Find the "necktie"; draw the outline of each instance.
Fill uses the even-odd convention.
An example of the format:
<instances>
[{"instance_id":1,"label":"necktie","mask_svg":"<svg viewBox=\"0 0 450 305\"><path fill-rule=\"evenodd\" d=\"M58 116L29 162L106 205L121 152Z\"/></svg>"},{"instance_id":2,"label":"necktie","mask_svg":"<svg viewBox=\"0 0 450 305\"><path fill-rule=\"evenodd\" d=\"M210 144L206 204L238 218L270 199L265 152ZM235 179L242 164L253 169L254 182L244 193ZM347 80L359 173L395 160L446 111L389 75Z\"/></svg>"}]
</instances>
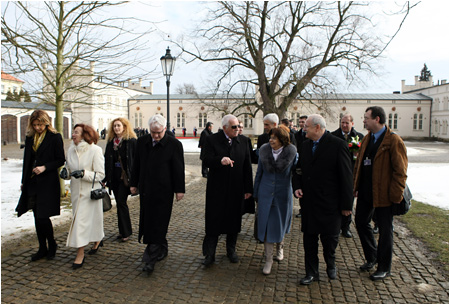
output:
<instances>
[{"instance_id":1,"label":"necktie","mask_svg":"<svg viewBox=\"0 0 450 305\"><path fill-rule=\"evenodd\" d=\"M372 133L371 137L372 143L375 143L376 141L375 137Z\"/></svg>"},{"instance_id":2,"label":"necktie","mask_svg":"<svg viewBox=\"0 0 450 305\"><path fill-rule=\"evenodd\" d=\"M348 134L344 134L344 137L347 142L348 140Z\"/></svg>"},{"instance_id":3,"label":"necktie","mask_svg":"<svg viewBox=\"0 0 450 305\"><path fill-rule=\"evenodd\" d=\"M313 156L315 152L318 144L318 142L313 142L312 151Z\"/></svg>"},{"instance_id":4,"label":"necktie","mask_svg":"<svg viewBox=\"0 0 450 305\"><path fill-rule=\"evenodd\" d=\"M231 146L232 144L232 139L230 138L228 138L229 145Z\"/></svg>"}]
</instances>

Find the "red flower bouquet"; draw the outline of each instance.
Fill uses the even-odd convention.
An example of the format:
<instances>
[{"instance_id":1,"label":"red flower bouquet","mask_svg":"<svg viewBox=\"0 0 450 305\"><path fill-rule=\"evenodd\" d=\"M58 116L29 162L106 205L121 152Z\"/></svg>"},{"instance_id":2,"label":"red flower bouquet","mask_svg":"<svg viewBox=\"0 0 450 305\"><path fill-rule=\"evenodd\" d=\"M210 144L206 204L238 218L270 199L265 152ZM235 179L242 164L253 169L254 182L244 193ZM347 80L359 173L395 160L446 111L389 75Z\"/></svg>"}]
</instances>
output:
<instances>
[{"instance_id":1,"label":"red flower bouquet","mask_svg":"<svg viewBox=\"0 0 450 305\"><path fill-rule=\"evenodd\" d=\"M357 158L357 156L361 146L361 144L360 140L358 136L354 137L351 137L351 139L348 143L348 147L351 153L352 152L353 154L353 160L356 160Z\"/></svg>"}]
</instances>

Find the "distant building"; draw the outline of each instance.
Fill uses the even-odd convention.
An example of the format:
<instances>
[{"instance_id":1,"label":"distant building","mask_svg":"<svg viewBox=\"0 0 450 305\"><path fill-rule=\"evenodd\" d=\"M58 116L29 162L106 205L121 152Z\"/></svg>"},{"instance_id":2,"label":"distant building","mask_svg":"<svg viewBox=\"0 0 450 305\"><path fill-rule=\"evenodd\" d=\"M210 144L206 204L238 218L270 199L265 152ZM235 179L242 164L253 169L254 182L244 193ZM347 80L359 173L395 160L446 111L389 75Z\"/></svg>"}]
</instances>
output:
<instances>
[{"instance_id":1,"label":"distant building","mask_svg":"<svg viewBox=\"0 0 450 305\"><path fill-rule=\"evenodd\" d=\"M19 94L22 89L22 87L24 83L25 82L9 74L2 71L1 72L1 100L5 100L8 92L15 93Z\"/></svg>"}]
</instances>

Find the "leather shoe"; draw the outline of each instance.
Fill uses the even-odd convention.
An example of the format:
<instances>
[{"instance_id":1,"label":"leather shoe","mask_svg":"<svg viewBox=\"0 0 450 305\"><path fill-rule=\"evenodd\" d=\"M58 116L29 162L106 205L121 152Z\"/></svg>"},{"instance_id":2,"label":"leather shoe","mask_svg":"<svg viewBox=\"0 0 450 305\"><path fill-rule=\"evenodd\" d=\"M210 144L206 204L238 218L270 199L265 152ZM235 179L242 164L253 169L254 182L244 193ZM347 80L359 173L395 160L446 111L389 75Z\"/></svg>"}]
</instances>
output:
<instances>
[{"instance_id":1,"label":"leather shoe","mask_svg":"<svg viewBox=\"0 0 450 305\"><path fill-rule=\"evenodd\" d=\"M342 229L342 235L346 238L351 238L352 236L352 234L349 228L345 228L347 229Z\"/></svg>"},{"instance_id":2,"label":"leather shoe","mask_svg":"<svg viewBox=\"0 0 450 305\"><path fill-rule=\"evenodd\" d=\"M300 284L303 285L308 285L315 281L319 281L319 276L307 276L305 277L300 280Z\"/></svg>"},{"instance_id":3,"label":"leather shoe","mask_svg":"<svg viewBox=\"0 0 450 305\"><path fill-rule=\"evenodd\" d=\"M229 259L231 263L237 263L239 262L239 258L237 254L235 253L237 252L232 252L234 253L227 254L227 256Z\"/></svg>"},{"instance_id":4,"label":"leather shoe","mask_svg":"<svg viewBox=\"0 0 450 305\"><path fill-rule=\"evenodd\" d=\"M210 255L206 255L206 256L203 262L201 263L206 267L207 267L211 265L215 262L215 257Z\"/></svg>"},{"instance_id":5,"label":"leather shoe","mask_svg":"<svg viewBox=\"0 0 450 305\"><path fill-rule=\"evenodd\" d=\"M39 251L31 256L31 261L36 261L41 259L47 256L48 254L48 250L43 250L39 249Z\"/></svg>"},{"instance_id":6,"label":"leather shoe","mask_svg":"<svg viewBox=\"0 0 450 305\"><path fill-rule=\"evenodd\" d=\"M90 248L92 249L88 251L88 254L91 255L96 254L101 246L102 248L103 246L103 240L101 240L97 246L96 248Z\"/></svg>"},{"instance_id":7,"label":"leather shoe","mask_svg":"<svg viewBox=\"0 0 450 305\"><path fill-rule=\"evenodd\" d=\"M369 276L372 281L382 280L389 276L390 276L390 272L377 271Z\"/></svg>"},{"instance_id":8,"label":"leather shoe","mask_svg":"<svg viewBox=\"0 0 450 305\"><path fill-rule=\"evenodd\" d=\"M337 268L327 268L326 272L327 271L328 278L332 279L336 279L337 274L336 269Z\"/></svg>"},{"instance_id":9,"label":"leather shoe","mask_svg":"<svg viewBox=\"0 0 450 305\"><path fill-rule=\"evenodd\" d=\"M376 265L376 261L372 261L374 262L367 262L364 264L360 266L360 269L364 271L369 271Z\"/></svg>"},{"instance_id":10,"label":"leather shoe","mask_svg":"<svg viewBox=\"0 0 450 305\"><path fill-rule=\"evenodd\" d=\"M58 247L56 243L54 245L50 245L49 248L47 256L47 260L51 260L55 258L56 254L57 248Z\"/></svg>"},{"instance_id":11,"label":"leather shoe","mask_svg":"<svg viewBox=\"0 0 450 305\"><path fill-rule=\"evenodd\" d=\"M73 263L72 265L72 269L74 270L78 269L82 267L85 261L85 259L84 257L81 264L79 264Z\"/></svg>"},{"instance_id":12,"label":"leather shoe","mask_svg":"<svg viewBox=\"0 0 450 305\"><path fill-rule=\"evenodd\" d=\"M143 268L143 272L147 272L149 274L153 272L154 270L155 264L153 263L154 264L150 263L146 263L144 267Z\"/></svg>"}]
</instances>

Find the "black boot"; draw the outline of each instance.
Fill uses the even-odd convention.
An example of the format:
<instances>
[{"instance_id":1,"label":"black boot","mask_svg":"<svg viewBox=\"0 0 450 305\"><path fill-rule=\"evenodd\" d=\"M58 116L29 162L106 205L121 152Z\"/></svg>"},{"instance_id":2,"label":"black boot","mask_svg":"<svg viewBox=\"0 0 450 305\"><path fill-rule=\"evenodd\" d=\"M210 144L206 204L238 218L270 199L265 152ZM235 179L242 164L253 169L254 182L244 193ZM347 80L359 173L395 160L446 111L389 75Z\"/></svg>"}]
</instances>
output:
<instances>
[{"instance_id":1,"label":"black boot","mask_svg":"<svg viewBox=\"0 0 450 305\"><path fill-rule=\"evenodd\" d=\"M46 241L46 223L45 219L41 219L35 218L35 226L39 244L39 251L31 256L31 261L36 261L43 258L47 256L48 252Z\"/></svg>"},{"instance_id":2,"label":"black boot","mask_svg":"<svg viewBox=\"0 0 450 305\"><path fill-rule=\"evenodd\" d=\"M237 254L235 249L236 247L237 237L237 233L235 234L227 234L226 242L226 246L227 256L229 259L231 263L237 263L239 262L239 258Z\"/></svg>"},{"instance_id":3,"label":"black boot","mask_svg":"<svg viewBox=\"0 0 450 305\"><path fill-rule=\"evenodd\" d=\"M210 236L206 235L203 242L202 249L203 251L203 255L205 255L205 258L202 263L205 267L207 267L211 265L215 262L215 254L218 240L218 236Z\"/></svg>"}]
</instances>

